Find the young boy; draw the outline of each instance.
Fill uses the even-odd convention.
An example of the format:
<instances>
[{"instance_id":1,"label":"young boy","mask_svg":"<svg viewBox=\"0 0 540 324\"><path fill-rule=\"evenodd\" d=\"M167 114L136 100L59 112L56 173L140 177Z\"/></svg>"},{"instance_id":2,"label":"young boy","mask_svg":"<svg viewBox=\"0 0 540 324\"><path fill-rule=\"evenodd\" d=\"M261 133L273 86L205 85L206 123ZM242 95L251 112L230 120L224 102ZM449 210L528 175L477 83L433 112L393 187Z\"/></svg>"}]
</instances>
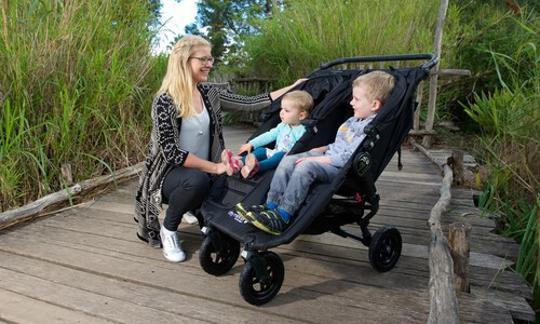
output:
<instances>
[{"instance_id":1,"label":"young boy","mask_svg":"<svg viewBox=\"0 0 540 324\"><path fill-rule=\"evenodd\" d=\"M297 90L285 94L281 103L282 107L280 113L281 123L270 130L254 138L247 143L241 146L239 154L244 153L248 153L253 149L255 150L245 157L235 156L228 150L223 150L221 158L226 167L226 171L229 176L234 174L239 171L245 179L251 177L258 172L275 168L286 154L305 133L305 127L300 123L303 119L307 118L314 104L313 99L309 93L305 91ZM263 147L265 145L275 141L275 149L269 149Z\"/></svg>"},{"instance_id":2,"label":"young boy","mask_svg":"<svg viewBox=\"0 0 540 324\"><path fill-rule=\"evenodd\" d=\"M278 235L292 222L292 218L305 199L311 185L314 181L331 182L352 155L365 136L364 129L373 119L392 91L395 81L393 76L383 71L375 71L362 75L353 81L353 85L351 105L354 111L354 115L342 124L338 130L334 143L327 146L313 149L307 152L285 157L278 167L273 177L265 206L258 206L248 212L240 203L236 207L236 212L249 221L255 226L268 233Z\"/></svg>"}]
</instances>

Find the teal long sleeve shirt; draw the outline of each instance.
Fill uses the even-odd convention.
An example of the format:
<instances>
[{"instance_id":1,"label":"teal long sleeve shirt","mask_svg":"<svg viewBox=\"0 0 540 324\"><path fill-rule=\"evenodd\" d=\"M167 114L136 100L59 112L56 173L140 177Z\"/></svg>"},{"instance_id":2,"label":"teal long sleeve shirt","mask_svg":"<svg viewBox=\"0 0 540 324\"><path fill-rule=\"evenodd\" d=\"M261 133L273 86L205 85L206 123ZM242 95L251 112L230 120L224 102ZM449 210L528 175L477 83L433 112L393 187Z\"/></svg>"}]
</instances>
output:
<instances>
[{"instance_id":1,"label":"teal long sleeve shirt","mask_svg":"<svg viewBox=\"0 0 540 324\"><path fill-rule=\"evenodd\" d=\"M259 147L264 146L274 141L276 142L275 149L270 151L270 155L274 152L278 151L289 152L298 140L302 137L306 130L304 125L291 126L282 122L280 124L268 131L260 135L249 141L250 144L252 144L254 149Z\"/></svg>"}]
</instances>

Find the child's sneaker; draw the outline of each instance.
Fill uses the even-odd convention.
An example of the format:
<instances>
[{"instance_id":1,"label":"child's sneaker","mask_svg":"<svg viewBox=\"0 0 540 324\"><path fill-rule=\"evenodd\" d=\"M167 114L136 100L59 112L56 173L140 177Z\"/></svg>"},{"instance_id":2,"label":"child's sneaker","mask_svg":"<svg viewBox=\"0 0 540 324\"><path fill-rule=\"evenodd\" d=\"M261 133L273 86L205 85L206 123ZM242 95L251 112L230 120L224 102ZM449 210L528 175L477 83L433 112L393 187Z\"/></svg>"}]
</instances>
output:
<instances>
[{"instance_id":1,"label":"child's sneaker","mask_svg":"<svg viewBox=\"0 0 540 324\"><path fill-rule=\"evenodd\" d=\"M242 175L244 179L250 178L254 175L259 171L259 163L256 158L254 154L248 154L246 157L245 164L241 169L241 175Z\"/></svg>"},{"instance_id":2,"label":"child's sneaker","mask_svg":"<svg viewBox=\"0 0 540 324\"><path fill-rule=\"evenodd\" d=\"M251 222L255 220L255 219L250 211L243 206L242 203L239 203L235 205L235 209L236 213L237 214L243 218L248 222Z\"/></svg>"},{"instance_id":3,"label":"child's sneaker","mask_svg":"<svg viewBox=\"0 0 540 324\"><path fill-rule=\"evenodd\" d=\"M247 213L255 220L250 221L253 225L265 232L274 235L280 235L287 227L289 225L278 212L277 210L264 210L260 211L251 211Z\"/></svg>"}]
</instances>

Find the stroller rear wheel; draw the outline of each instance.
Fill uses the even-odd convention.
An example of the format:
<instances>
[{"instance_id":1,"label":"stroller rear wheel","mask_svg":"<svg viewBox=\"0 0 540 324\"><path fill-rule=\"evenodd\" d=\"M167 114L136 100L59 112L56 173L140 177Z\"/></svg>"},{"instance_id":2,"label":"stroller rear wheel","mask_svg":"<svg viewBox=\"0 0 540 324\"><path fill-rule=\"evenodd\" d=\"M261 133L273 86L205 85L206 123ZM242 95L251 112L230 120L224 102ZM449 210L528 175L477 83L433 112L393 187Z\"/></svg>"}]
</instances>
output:
<instances>
[{"instance_id":1,"label":"stroller rear wheel","mask_svg":"<svg viewBox=\"0 0 540 324\"><path fill-rule=\"evenodd\" d=\"M199 260L201 266L205 272L217 276L227 273L234 265L240 253L240 243L237 241L224 234L216 233L216 235L209 235L204 239L200 249Z\"/></svg>"},{"instance_id":2,"label":"stroller rear wheel","mask_svg":"<svg viewBox=\"0 0 540 324\"><path fill-rule=\"evenodd\" d=\"M402 239L400 233L396 228L386 226L376 231L372 238L369 248L369 259L370 263L374 269L380 272L385 272L391 270L397 262L401 254L402 246Z\"/></svg>"},{"instance_id":3,"label":"stroller rear wheel","mask_svg":"<svg viewBox=\"0 0 540 324\"><path fill-rule=\"evenodd\" d=\"M239 285L241 294L244 300L253 305L262 305L272 300L279 291L282 285L284 278L284 266L282 261L279 256L275 253L267 251L248 259L240 275Z\"/></svg>"}]
</instances>

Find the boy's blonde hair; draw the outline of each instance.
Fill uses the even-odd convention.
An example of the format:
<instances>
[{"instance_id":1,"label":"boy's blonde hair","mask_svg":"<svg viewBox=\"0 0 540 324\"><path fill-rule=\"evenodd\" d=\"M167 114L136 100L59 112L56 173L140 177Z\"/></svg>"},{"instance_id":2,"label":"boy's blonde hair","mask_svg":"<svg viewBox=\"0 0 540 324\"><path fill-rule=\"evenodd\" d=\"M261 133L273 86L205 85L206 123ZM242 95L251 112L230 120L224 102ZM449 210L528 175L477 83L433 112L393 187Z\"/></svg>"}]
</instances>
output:
<instances>
[{"instance_id":1,"label":"boy's blonde hair","mask_svg":"<svg viewBox=\"0 0 540 324\"><path fill-rule=\"evenodd\" d=\"M356 78L353 82L353 87L365 86L366 93L370 100L379 100L383 105L387 99L390 95L394 87L395 83L395 78L390 74L386 72L382 71L374 71L364 74Z\"/></svg>"},{"instance_id":2,"label":"boy's blonde hair","mask_svg":"<svg viewBox=\"0 0 540 324\"><path fill-rule=\"evenodd\" d=\"M295 106L301 111L299 112L305 112L308 114L310 113L314 105L314 101L312 97L308 92L301 90L296 90L288 93L283 96L282 100L286 99L292 101Z\"/></svg>"},{"instance_id":3,"label":"boy's blonde hair","mask_svg":"<svg viewBox=\"0 0 540 324\"><path fill-rule=\"evenodd\" d=\"M198 36L186 35L175 44L169 57L167 70L158 94L165 92L169 94L177 107L178 117L188 117L194 115L195 109L192 103L193 97L192 92L195 85L193 84L192 73L188 60L193 53L195 47L200 46L211 47L211 44L205 39Z\"/></svg>"}]
</instances>

